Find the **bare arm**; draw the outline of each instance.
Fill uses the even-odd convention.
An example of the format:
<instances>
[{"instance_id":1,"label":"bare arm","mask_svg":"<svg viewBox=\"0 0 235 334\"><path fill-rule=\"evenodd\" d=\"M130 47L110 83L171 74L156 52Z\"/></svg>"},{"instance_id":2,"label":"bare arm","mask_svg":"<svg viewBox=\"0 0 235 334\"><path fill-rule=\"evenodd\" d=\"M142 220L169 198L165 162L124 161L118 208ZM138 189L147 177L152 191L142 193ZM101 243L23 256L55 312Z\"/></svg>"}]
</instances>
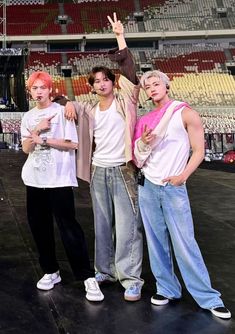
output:
<instances>
[{"instance_id":1,"label":"bare arm","mask_svg":"<svg viewBox=\"0 0 235 334\"><path fill-rule=\"evenodd\" d=\"M204 151L205 153L204 144L204 131L201 118L197 112L188 108L185 108L182 113L182 117L186 130L187 130L192 150L192 154L184 170L180 175L176 176L170 176L162 181L165 182L169 182L174 185L179 185L185 182L189 177L197 168L200 164L204 158Z\"/></svg>"},{"instance_id":2,"label":"bare arm","mask_svg":"<svg viewBox=\"0 0 235 334\"><path fill-rule=\"evenodd\" d=\"M108 53L110 60L117 62L119 66L119 68L122 74L130 81L135 85L139 83L138 79L136 75L136 69L134 59L130 51L127 47L127 46L124 34L124 30L123 25L120 20L117 19L116 13L113 13L113 17L112 19L109 15L108 18L109 22L111 23L114 34L115 34L118 45L118 49L110 50Z\"/></svg>"},{"instance_id":3,"label":"bare arm","mask_svg":"<svg viewBox=\"0 0 235 334\"><path fill-rule=\"evenodd\" d=\"M67 140L60 139L48 138L47 141L47 146L50 147L60 150L64 150L66 151L70 150L74 150L78 148L78 143L75 143L71 141Z\"/></svg>"},{"instance_id":4,"label":"bare arm","mask_svg":"<svg viewBox=\"0 0 235 334\"><path fill-rule=\"evenodd\" d=\"M204 131L202 123L202 121L199 115L196 111L186 108L183 112L183 120L186 126L186 129L188 133L191 146L192 150L192 154L186 167L183 173L186 180L194 171L195 171L202 161L203 161L205 152L204 141Z\"/></svg>"},{"instance_id":5,"label":"bare arm","mask_svg":"<svg viewBox=\"0 0 235 334\"><path fill-rule=\"evenodd\" d=\"M36 144L31 137L28 138L22 141L22 149L24 153L29 154L29 153L34 151Z\"/></svg>"},{"instance_id":6,"label":"bare arm","mask_svg":"<svg viewBox=\"0 0 235 334\"><path fill-rule=\"evenodd\" d=\"M51 120L57 115L55 114L47 118L42 119L33 130L31 130L27 129L29 133L28 137L22 142L22 148L24 152L25 153L27 154L31 152L35 149L36 144L34 140L33 136L39 136L39 135L41 132L49 130L51 126Z\"/></svg>"},{"instance_id":7,"label":"bare arm","mask_svg":"<svg viewBox=\"0 0 235 334\"><path fill-rule=\"evenodd\" d=\"M78 148L78 144L68 140L51 138L47 138L47 146L50 147L60 150L74 150ZM32 132L30 136L30 137L23 141L22 147L24 152L27 154L33 151L34 150L36 145L41 145L43 144L43 140L42 137L41 137L35 133Z\"/></svg>"}]
</instances>

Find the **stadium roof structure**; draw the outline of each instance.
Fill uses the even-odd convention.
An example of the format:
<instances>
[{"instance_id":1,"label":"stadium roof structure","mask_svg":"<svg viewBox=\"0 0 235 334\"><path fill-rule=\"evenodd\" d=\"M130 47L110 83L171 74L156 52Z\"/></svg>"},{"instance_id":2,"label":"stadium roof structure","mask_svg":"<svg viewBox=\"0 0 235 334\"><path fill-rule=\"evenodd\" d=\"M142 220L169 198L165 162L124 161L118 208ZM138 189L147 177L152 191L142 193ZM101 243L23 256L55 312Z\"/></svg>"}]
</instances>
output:
<instances>
[{"instance_id":1,"label":"stadium roof structure","mask_svg":"<svg viewBox=\"0 0 235 334\"><path fill-rule=\"evenodd\" d=\"M43 5L45 3L44 0L5 0L5 2L7 6L18 5L30 5L41 4Z\"/></svg>"},{"instance_id":2,"label":"stadium roof structure","mask_svg":"<svg viewBox=\"0 0 235 334\"><path fill-rule=\"evenodd\" d=\"M9 98L11 96L20 110L27 110L27 102L25 90L24 71L25 64L27 57L27 52L21 49L15 49L7 48L3 49L0 49L0 95Z\"/></svg>"},{"instance_id":3,"label":"stadium roof structure","mask_svg":"<svg viewBox=\"0 0 235 334\"><path fill-rule=\"evenodd\" d=\"M23 49L19 49L7 48L5 49L0 49L0 73L3 74L13 74L15 75L19 73L19 72L23 73L24 69L24 63L26 62L27 54L28 53L25 53Z\"/></svg>"},{"instance_id":4,"label":"stadium roof structure","mask_svg":"<svg viewBox=\"0 0 235 334\"><path fill-rule=\"evenodd\" d=\"M89 1L85 0L73 0L73 3L77 3L78 4L79 3L86 2L90 1L88 2L93 2L104 1L102 2L109 1L119 1L117 0L87 0Z\"/></svg>"}]
</instances>

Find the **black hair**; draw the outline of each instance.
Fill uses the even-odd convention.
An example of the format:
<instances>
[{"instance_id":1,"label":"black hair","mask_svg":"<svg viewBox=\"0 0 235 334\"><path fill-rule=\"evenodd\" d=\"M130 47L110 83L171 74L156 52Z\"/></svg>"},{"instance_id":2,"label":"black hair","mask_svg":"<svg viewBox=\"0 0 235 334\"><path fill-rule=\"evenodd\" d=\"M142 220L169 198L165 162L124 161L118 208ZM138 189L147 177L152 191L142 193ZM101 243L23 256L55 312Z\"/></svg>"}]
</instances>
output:
<instances>
[{"instance_id":1,"label":"black hair","mask_svg":"<svg viewBox=\"0 0 235 334\"><path fill-rule=\"evenodd\" d=\"M89 84L92 86L94 85L95 77L96 73L101 72L110 80L111 80L114 85L115 81L115 74L108 68L104 66L96 66L95 68L94 66L89 74L88 79Z\"/></svg>"}]
</instances>

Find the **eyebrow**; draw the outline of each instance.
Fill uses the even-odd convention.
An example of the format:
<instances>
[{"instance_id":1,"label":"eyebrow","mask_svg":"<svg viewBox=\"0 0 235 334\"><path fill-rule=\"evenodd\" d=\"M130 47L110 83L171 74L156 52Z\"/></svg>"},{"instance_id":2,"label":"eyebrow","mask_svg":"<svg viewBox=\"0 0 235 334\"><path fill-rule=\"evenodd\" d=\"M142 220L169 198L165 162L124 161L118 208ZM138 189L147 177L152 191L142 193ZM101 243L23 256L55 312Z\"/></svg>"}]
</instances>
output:
<instances>
[{"instance_id":1,"label":"eyebrow","mask_svg":"<svg viewBox=\"0 0 235 334\"><path fill-rule=\"evenodd\" d=\"M94 81L98 80L97 81L104 79L109 79L108 76L105 76L101 78L95 78Z\"/></svg>"},{"instance_id":2,"label":"eyebrow","mask_svg":"<svg viewBox=\"0 0 235 334\"><path fill-rule=\"evenodd\" d=\"M45 88L43 87L47 88L47 86L46 85L36 86L38 85L33 85L32 88Z\"/></svg>"},{"instance_id":3,"label":"eyebrow","mask_svg":"<svg viewBox=\"0 0 235 334\"><path fill-rule=\"evenodd\" d=\"M154 76L154 81L153 79L152 84L156 83L160 83L161 79L159 78L155 78ZM147 86L151 84L147 83L144 85Z\"/></svg>"}]
</instances>

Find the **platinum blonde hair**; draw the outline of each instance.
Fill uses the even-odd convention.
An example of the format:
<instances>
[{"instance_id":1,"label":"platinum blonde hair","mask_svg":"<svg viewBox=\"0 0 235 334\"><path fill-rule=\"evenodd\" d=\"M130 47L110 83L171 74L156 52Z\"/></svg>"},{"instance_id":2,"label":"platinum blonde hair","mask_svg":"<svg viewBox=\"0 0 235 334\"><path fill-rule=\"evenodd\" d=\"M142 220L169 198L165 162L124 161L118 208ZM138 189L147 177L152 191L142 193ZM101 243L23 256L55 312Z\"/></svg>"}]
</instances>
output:
<instances>
[{"instance_id":1,"label":"platinum blonde hair","mask_svg":"<svg viewBox=\"0 0 235 334\"><path fill-rule=\"evenodd\" d=\"M170 86L170 80L168 76L164 73L160 71L156 70L152 70L154 71L148 71L143 74L140 79L140 83L143 88L145 87L145 81L152 77L155 77L162 81L167 85L165 86Z\"/></svg>"}]
</instances>

